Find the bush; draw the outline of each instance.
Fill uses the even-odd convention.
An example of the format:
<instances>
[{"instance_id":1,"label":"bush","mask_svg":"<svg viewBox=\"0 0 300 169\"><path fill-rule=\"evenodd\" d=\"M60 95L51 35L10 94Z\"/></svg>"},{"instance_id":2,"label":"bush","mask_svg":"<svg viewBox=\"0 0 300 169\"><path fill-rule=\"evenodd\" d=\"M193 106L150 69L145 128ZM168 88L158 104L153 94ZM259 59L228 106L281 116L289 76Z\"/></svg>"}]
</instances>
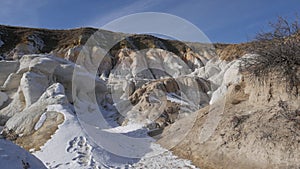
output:
<instances>
[{"instance_id":1,"label":"bush","mask_svg":"<svg viewBox=\"0 0 300 169\"><path fill-rule=\"evenodd\" d=\"M286 84L287 88L287 92L293 92L293 94L298 95L298 87L300 82L299 78L300 56L300 34L298 16L294 22L288 22L288 20L282 17L278 17L277 23L272 23L270 24L272 31L268 32L264 32L258 33L255 39L252 43L254 45L249 49L253 52L251 53L258 54L251 58L246 58L242 59L241 70L249 73L250 77L255 78L259 78L260 81L265 81L270 75L270 73L280 81L284 80Z\"/></svg>"}]
</instances>

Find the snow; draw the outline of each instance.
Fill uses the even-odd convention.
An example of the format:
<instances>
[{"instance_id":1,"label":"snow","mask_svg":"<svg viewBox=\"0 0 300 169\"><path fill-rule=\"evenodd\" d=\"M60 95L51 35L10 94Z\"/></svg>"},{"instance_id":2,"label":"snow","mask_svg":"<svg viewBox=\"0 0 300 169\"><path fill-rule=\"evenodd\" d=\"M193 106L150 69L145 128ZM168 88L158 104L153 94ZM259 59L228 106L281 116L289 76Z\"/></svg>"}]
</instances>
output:
<instances>
[{"instance_id":1,"label":"snow","mask_svg":"<svg viewBox=\"0 0 300 169\"><path fill-rule=\"evenodd\" d=\"M193 166L189 160L187 160L181 159L174 155L168 150L163 148L159 145L154 142L151 142L149 146L151 150L147 153L141 158L140 158L138 162L121 166L120 168L150 168L148 169L159 168L198 168L194 166ZM131 135L133 137L149 137L145 134L148 132L135 132L143 129L143 125L141 124L129 124L125 126L120 126L113 128L104 130L113 133L122 133L127 135ZM129 133L134 133L133 135ZM125 144L127 144L126 141Z\"/></svg>"},{"instance_id":2,"label":"snow","mask_svg":"<svg viewBox=\"0 0 300 169\"><path fill-rule=\"evenodd\" d=\"M74 169L87 168L118 168L122 169L129 168L178 168L178 167L185 168L195 168L190 161L181 159L175 156L169 151L161 147L153 141L147 145L141 145L149 148L142 158L132 158L120 156L109 152L105 144L119 145L131 148L132 145L119 137L113 137L122 134L135 138L142 137L149 137L148 140L154 140L145 134L146 132L141 124L129 124L126 126L116 126L116 127L99 130L102 135L100 136L107 138L104 143L99 144L95 144L94 140L86 134L75 115L72 111L71 107L69 107L58 105L52 105L47 107L47 111L56 111L64 114L65 120L59 127L59 128L49 141L42 147L40 151L34 152L34 155L40 159L46 164L48 168L56 168L61 169L70 168ZM116 123L106 116L105 117L109 123ZM105 112L111 116L114 112ZM89 126L96 130L98 129L94 126ZM86 127L85 130L89 130Z\"/></svg>"},{"instance_id":3,"label":"snow","mask_svg":"<svg viewBox=\"0 0 300 169\"><path fill-rule=\"evenodd\" d=\"M138 130L142 128L143 128L144 125L142 124L129 124L125 126L120 126L113 128L108 129L104 129L102 130L108 132L113 133L126 133Z\"/></svg>"},{"instance_id":4,"label":"snow","mask_svg":"<svg viewBox=\"0 0 300 169\"><path fill-rule=\"evenodd\" d=\"M129 167L130 168L157 169L171 169L175 168L186 169L196 169L198 168L191 164L191 161L187 160L181 159L174 155L169 151L161 147L157 144L152 144L151 147L154 151L151 153L145 155L145 157L141 158L139 162L136 163ZM151 154L154 152L155 155ZM161 153L156 153L159 152Z\"/></svg>"},{"instance_id":5,"label":"snow","mask_svg":"<svg viewBox=\"0 0 300 169\"><path fill-rule=\"evenodd\" d=\"M0 138L0 168L3 169L24 169L24 166L27 166L33 169L46 169L42 162L25 150L11 142L7 140L3 139Z\"/></svg>"},{"instance_id":6,"label":"snow","mask_svg":"<svg viewBox=\"0 0 300 169\"><path fill-rule=\"evenodd\" d=\"M46 112L42 114L39 120L34 127L35 130L37 130L42 126L46 119L47 118L46 113Z\"/></svg>"},{"instance_id":7,"label":"snow","mask_svg":"<svg viewBox=\"0 0 300 169\"><path fill-rule=\"evenodd\" d=\"M83 146L88 150L89 145L80 141L76 141L79 139L84 140L82 135L84 135L76 118L71 109L68 107L60 105L51 105L47 107L47 111L54 111L59 112L64 114L65 121L59 126L59 128L49 141L42 147L40 151L35 152L34 155L40 159L46 164L48 168L63 168L61 169L68 168L83 168L81 167L93 164L86 162L82 163L82 158L77 158L79 153L83 151L79 148L83 148ZM86 153L85 159L91 159L90 153ZM76 147L77 146L77 151L75 151ZM96 167L94 163L93 166Z\"/></svg>"}]
</instances>

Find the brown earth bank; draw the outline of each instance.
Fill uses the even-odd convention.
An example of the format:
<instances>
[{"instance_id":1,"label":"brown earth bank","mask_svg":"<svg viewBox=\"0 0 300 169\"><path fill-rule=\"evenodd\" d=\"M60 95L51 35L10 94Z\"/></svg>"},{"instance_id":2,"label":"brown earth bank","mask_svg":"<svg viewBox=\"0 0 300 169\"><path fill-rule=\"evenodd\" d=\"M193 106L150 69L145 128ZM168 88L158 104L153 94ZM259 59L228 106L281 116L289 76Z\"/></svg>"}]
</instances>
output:
<instances>
[{"instance_id":1,"label":"brown earth bank","mask_svg":"<svg viewBox=\"0 0 300 169\"><path fill-rule=\"evenodd\" d=\"M300 150L300 99L299 95L292 95L287 93L284 83L278 82L276 78L269 79L266 83L262 83L245 79L239 84L229 86L225 98L221 98L218 102L197 111L196 120L192 128L184 140L172 149L175 154L193 161L193 163L201 168L208 169L221 169L238 168L242 169L263 168L269 169L278 168L282 169L299 168ZM176 139L177 135L181 131L171 131L174 130L187 130L183 127L190 119L182 119L176 122L172 128L166 128L159 143L165 147L168 147L168 140ZM204 140L200 137L205 137L211 133L206 129L209 123L217 122L216 128L208 139ZM224 106L222 112L216 113L214 109L220 107ZM215 117L209 115L215 113Z\"/></svg>"},{"instance_id":2,"label":"brown earth bank","mask_svg":"<svg viewBox=\"0 0 300 169\"><path fill-rule=\"evenodd\" d=\"M64 118L62 114L57 112L47 112L45 113L46 117L45 121L42 125L39 130L35 131L31 134L26 136L20 137L15 140L15 143L28 151L39 151L43 145L47 142L56 131L57 130L59 125L64 122Z\"/></svg>"}]
</instances>

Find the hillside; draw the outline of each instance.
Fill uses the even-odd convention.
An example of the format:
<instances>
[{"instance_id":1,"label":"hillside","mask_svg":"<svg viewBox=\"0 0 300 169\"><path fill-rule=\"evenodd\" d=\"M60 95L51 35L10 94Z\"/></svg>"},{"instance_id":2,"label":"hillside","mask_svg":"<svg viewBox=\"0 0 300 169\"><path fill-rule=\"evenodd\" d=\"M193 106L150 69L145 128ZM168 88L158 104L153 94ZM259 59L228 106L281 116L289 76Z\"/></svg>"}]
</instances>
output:
<instances>
[{"instance_id":1,"label":"hillside","mask_svg":"<svg viewBox=\"0 0 300 169\"><path fill-rule=\"evenodd\" d=\"M254 41L242 44L212 44L194 43L163 39L150 35L132 35L88 28L82 28L67 30L52 30L4 26L0 26L0 103L0 124L3 128L2 135L36 156L49 168L177 168L271 168L299 168L300 150L300 99L298 94L294 95L288 92L283 81L278 81L276 72L271 73L262 81L251 77L247 71L241 71L240 67L243 59L257 57L252 50L258 43ZM300 87L296 85L297 94ZM295 72L300 72L297 66Z\"/></svg>"}]
</instances>

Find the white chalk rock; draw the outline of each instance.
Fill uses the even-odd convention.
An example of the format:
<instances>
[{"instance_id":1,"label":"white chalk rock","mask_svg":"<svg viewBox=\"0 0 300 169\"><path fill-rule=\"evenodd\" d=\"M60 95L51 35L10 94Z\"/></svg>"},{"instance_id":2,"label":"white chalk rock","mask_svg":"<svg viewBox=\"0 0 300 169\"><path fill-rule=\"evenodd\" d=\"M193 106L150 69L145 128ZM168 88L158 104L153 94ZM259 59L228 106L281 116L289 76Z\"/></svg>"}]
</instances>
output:
<instances>
[{"instance_id":1,"label":"white chalk rock","mask_svg":"<svg viewBox=\"0 0 300 169\"><path fill-rule=\"evenodd\" d=\"M0 108L3 104L4 103L8 100L8 97L6 93L2 92L0 92Z\"/></svg>"},{"instance_id":2,"label":"white chalk rock","mask_svg":"<svg viewBox=\"0 0 300 169\"><path fill-rule=\"evenodd\" d=\"M47 88L49 84L48 77L42 74L38 74L33 72L26 72L28 73L24 73L20 83L20 87L23 92L25 99L26 103L26 107L28 107L32 104L38 100L38 99L46 89Z\"/></svg>"},{"instance_id":3,"label":"white chalk rock","mask_svg":"<svg viewBox=\"0 0 300 169\"><path fill-rule=\"evenodd\" d=\"M47 88L47 89L37 101L33 104L26 108L20 113L18 113L13 116L7 121L5 125L7 131L12 130L15 134L20 135L24 135L32 133L34 130L35 125L38 121L40 116L44 113L49 105L63 105L63 106L68 104L67 98L64 93L64 88L61 84L57 83L56 83Z\"/></svg>"},{"instance_id":4,"label":"white chalk rock","mask_svg":"<svg viewBox=\"0 0 300 169\"><path fill-rule=\"evenodd\" d=\"M16 72L18 68L19 64L19 62L17 61L0 61L0 86L3 85L6 80L10 74Z\"/></svg>"}]
</instances>

